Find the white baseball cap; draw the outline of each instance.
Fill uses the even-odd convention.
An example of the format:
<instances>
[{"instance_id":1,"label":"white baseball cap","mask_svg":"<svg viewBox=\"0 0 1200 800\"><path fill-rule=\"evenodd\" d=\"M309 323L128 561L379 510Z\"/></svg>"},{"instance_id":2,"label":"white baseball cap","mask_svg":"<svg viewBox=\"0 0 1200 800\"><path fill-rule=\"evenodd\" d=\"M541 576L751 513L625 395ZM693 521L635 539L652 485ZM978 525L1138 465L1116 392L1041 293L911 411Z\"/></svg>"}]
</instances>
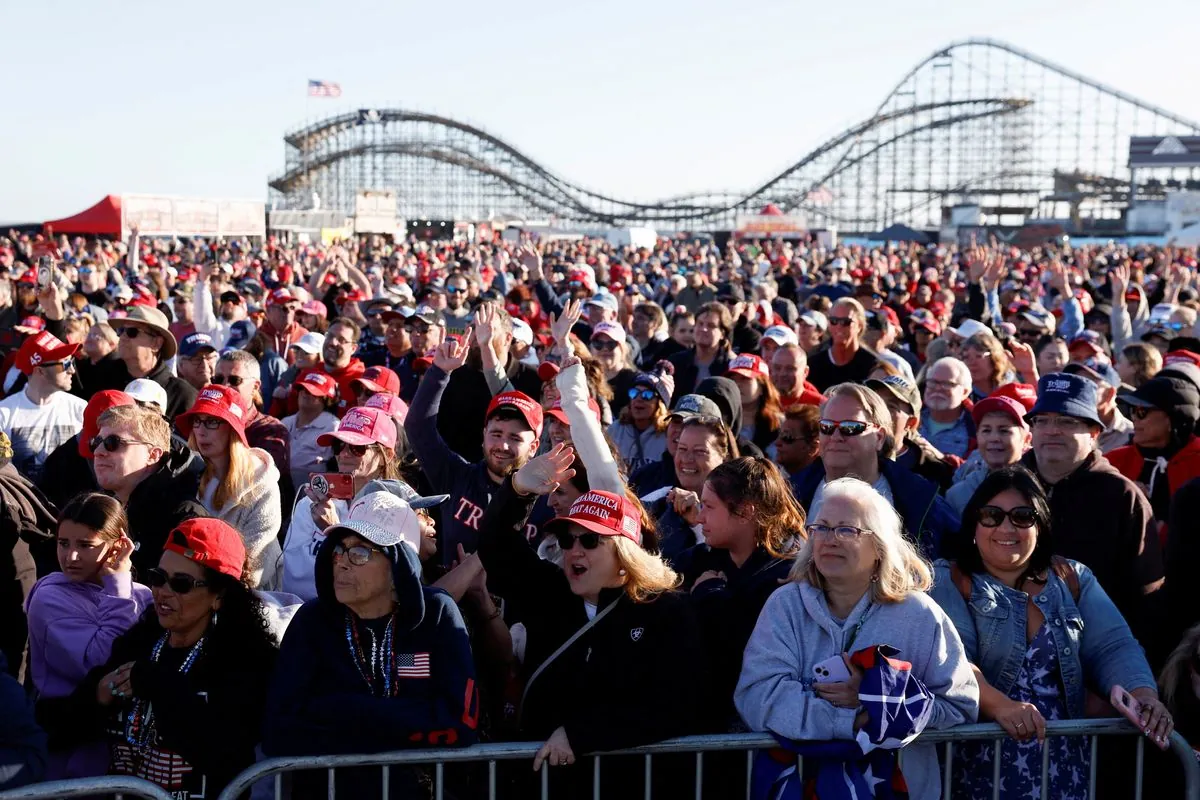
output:
<instances>
[{"instance_id":1,"label":"white baseball cap","mask_svg":"<svg viewBox=\"0 0 1200 800\"><path fill-rule=\"evenodd\" d=\"M763 339L770 339L780 346L791 344L798 344L798 336L791 328L781 325L772 325L766 329L763 335Z\"/></svg>"},{"instance_id":2,"label":"white baseball cap","mask_svg":"<svg viewBox=\"0 0 1200 800\"><path fill-rule=\"evenodd\" d=\"M380 547L389 547L403 543L412 548L414 552L420 553L421 528L418 515L408 502L386 490L360 496L351 504L346 520L330 527L325 533L329 537L339 530L355 534Z\"/></svg>"},{"instance_id":3,"label":"white baseball cap","mask_svg":"<svg viewBox=\"0 0 1200 800\"><path fill-rule=\"evenodd\" d=\"M512 327L513 339L526 345L532 345L534 334L532 328L523 320L515 318L511 319Z\"/></svg>"},{"instance_id":4,"label":"white baseball cap","mask_svg":"<svg viewBox=\"0 0 1200 800\"><path fill-rule=\"evenodd\" d=\"M304 335L290 346L299 349L308 354L313 354L321 352L324 340L323 336L317 333L309 332Z\"/></svg>"},{"instance_id":5,"label":"white baseball cap","mask_svg":"<svg viewBox=\"0 0 1200 800\"><path fill-rule=\"evenodd\" d=\"M168 399L165 389L159 384L152 380L144 378L132 380L125 388L124 392L132 397L138 402L155 406L161 414L166 415Z\"/></svg>"}]
</instances>

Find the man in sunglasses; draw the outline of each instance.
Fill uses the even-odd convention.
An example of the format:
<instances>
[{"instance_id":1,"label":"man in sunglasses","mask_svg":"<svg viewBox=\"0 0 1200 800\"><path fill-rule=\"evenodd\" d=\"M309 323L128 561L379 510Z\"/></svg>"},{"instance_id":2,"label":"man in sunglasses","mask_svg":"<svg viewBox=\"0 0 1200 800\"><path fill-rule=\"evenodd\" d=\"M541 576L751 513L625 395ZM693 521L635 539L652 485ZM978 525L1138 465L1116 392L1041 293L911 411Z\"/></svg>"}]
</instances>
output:
<instances>
[{"instance_id":1,"label":"man in sunglasses","mask_svg":"<svg viewBox=\"0 0 1200 800\"><path fill-rule=\"evenodd\" d=\"M271 292L267 302L265 322L259 330L268 337L271 349L285 357L291 364L294 356L290 348L309 331L296 321L296 314L302 304L288 288L281 288Z\"/></svg>"},{"instance_id":2,"label":"man in sunglasses","mask_svg":"<svg viewBox=\"0 0 1200 800\"><path fill-rule=\"evenodd\" d=\"M1158 643L1154 636L1157 599L1152 598L1163 583L1164 567L1153 511L1141 489L1121 473L1100 453L1095 443L1103 427L1097 412L1096 386L1084 377L1066 373L1050 373L1039 380L1036 403L1026 417L1032 430L1032 449L1021 462L1037 474L1049 490L1056 554L1088 564L1143 646L1150 648Z\"/></svg>"},{"instance_id":3,"label":"man in sunglasses","mask_svg":"<svg viewBox=\"0 0 1200 800\"><path fill-rule=\"evenodd\" d=\"M826 350L811 354L809 361L810 370L809 379L818 390L823 392L832 385L847 382L860 382L866 379L877 364L877 358L861 344L866 325L865 311L860 303L853 298L843 297L835 302L828 318L831 340L830 345Z\"/></svg>"},{"instance_id":4,"label":"man in sunglasses","mask_svg":"<svg viewBox=\"0 0 1200 800\"><path fill-rule=\"evenodd\" d=\"M86 402L70 393L74 371L74 358L81 345L64 343L46 330L26 339L18 351L14 366L28 378L24 389L0 401L0 429L9 435L14 452L13 463L17 470L33 483L38 481L46 458L59 446L77 434L82 427Z\"/></svg>"}]
</instances>

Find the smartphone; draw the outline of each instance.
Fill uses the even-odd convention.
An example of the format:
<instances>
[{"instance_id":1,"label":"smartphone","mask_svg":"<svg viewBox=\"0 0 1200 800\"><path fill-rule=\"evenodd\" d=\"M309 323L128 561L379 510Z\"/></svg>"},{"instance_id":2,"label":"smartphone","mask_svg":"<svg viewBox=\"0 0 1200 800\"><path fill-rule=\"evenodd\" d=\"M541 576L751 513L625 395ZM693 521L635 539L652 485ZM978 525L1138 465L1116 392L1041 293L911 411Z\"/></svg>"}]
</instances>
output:
<instances>
[{"instance_id":1,"label":"smartphone","mask_svg":"<svg viewBox=\"0 0 1200 800\"><path fill-rule=\"evenodd\" d=\"M1139 729L1143 727L1141 716L1141 706L1137 699L1122 687L1114 684L1110 693L1110 701L1114 708Z\"/></svg>"},{"instance_id":2,"label":"smartphone","mask_svg":"<svg viewBox=\"0 0 1200 800\"><path fill-rule=\"evenodd\" d=\"M828 683L848 681L852 676L841 655L840 654L831 657L813 666L814 683Z\"/></svg>"},{"instance_id":3,"label":"smartphone","mask_svg":"<svg viewBox=\"0 0 1200 800\"><path fill-rule=\"evenodd\" d=\"M352 475L344 473L327 473L315 472L309 474L309 483L314 492L327 498L349 500L354 496Z\"/></svg>"},{"instance_id":4,"label":"smartphone","mask_svg":"<svg viewBox=\"0 0 1200 800\"><path fill-rule=\"evenodd\" d=\"M48 255L42 255L39 260L37 275L38 287L41 291L52 285L54 277L54 270L53 259Z\"/></svg>"}]
</instances>

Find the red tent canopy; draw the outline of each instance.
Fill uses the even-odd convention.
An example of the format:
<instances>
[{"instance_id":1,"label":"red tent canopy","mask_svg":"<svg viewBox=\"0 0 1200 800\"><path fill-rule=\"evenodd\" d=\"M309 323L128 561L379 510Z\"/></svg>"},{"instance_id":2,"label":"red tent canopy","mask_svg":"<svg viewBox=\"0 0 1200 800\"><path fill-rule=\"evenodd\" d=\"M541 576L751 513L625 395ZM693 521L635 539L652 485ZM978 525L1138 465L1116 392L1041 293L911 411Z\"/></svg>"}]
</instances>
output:
<instances>
[{"instance_id":1,"label":"red tent canopy","mask_svg":"<svg viewBox=\"0 0 1200 800\"><path fill-rule=\"evenodd\" d=\"M783 212L773 203L769 203L762 208L762 209L759 213L766 216L784 216Z\"/></svg>"},{"instance_id":2,"label":"red tent canopy","mask_svg":"<svg viewBox=\"0 0 1200 800\"><path fill-rule=\"evenodd\" d=\"M121 235L121 201L119 196L108 195L95 205L75 215L65 218L46 222L44 226L52 230L54 234L80 234L101 235L119 239Z\"/></svg>"}]
</instances>

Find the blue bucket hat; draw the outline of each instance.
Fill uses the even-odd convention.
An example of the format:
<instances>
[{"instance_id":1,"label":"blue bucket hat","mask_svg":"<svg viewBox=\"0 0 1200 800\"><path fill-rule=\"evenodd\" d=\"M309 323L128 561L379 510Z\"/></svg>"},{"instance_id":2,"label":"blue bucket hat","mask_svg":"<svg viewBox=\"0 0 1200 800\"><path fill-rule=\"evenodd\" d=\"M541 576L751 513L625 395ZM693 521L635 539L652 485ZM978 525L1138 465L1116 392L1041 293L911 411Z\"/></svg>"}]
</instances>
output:
<instances>
[{"instance_id":1,"label":"blue bucket hat","mask_svg":"<svg viewBox=\"0 0 1200 800\"><path fill-rule=\"evenodd\" d=\"M1097 411L1097 395L1095 383L1081 376L1062 372L1045 375L1039 380L1037 401L1034 406L1024 418L1028 422L1038 415L1046 413L1055 413L1084 420L1103 427Z\"/></svg>"}]
</instances>

